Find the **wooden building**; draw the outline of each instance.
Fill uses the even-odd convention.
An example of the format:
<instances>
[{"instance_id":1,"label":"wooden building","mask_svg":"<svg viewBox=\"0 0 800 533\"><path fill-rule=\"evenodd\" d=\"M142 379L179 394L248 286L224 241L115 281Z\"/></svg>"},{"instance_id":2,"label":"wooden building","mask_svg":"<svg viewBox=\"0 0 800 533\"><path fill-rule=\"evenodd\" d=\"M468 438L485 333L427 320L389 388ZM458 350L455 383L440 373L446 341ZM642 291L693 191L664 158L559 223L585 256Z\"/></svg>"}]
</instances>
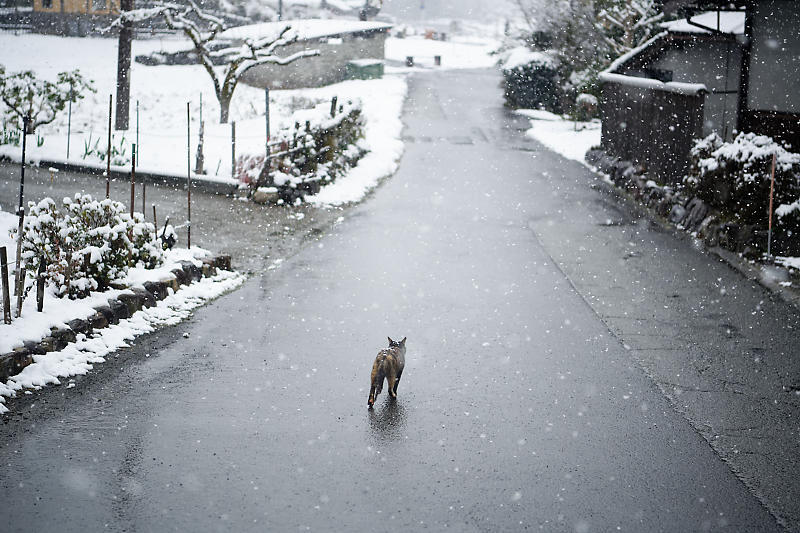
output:
<instances>
[{"instance_id":1,"label":"wooden building","mask_svg":"<svg viewBox=\"0 0 800 533\"><path fill-rule=\"evenodd\" d=\"M694 140L715 132L728 141L738 132L754 132L767 135L790 144L795 151L800 151L800 38L800 2L793 0L698 0L693 2L676 0L666 2L665 11L680 10L687 18L662 24L664 31L641 47L615 61L601 76L603 95L601 110L603 121L603 148L610 154L645 165L650 173L666 182L679 182L688 168L689 152Z\"/></svg>"},{"instance_id":2,"label":"wooden building","mask_svg":"<svg viewBox=\"0 0 800 533\"><path fill-rule=\"evenodd\" d=\"M109 25L119 11L119 0L33 0L33 11L31 15L31 24L33 31L40 33L55 34L73 36L84 36L96 33L102 28Z\"/></svg>"}]
</instances>

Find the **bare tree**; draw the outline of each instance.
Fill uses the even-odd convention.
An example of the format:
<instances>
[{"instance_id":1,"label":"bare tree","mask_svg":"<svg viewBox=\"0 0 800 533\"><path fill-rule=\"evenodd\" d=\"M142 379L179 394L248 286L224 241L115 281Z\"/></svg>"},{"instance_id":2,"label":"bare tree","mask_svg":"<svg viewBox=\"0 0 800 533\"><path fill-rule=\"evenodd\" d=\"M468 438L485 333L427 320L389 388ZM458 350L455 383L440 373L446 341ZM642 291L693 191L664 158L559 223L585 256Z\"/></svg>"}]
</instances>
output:
<instances>
[{"instance_id":1,"label":"bare tree","mask_svg":"<svg viewBox=\"0 0 800 533\"><path fill-rule=\"evenodd\" d=\"M302 58L319 55L319 50L301 50L286 56L275 55L277 49L297 42L298 35L290 36L291 26L287 24L275 35L254 39L244 39L241 45L229 42L227 46L212 49L209 45L225 30L225 24L221 19L201 10L194 0L188 0L188 5L160 2L153 7L124 11L108 28L119 27L128 22L138 22L161 17L169 28L181 31L192 41L200 63L205 68L212 80L220 108L220 123L228 123L230 105L234 91L243 74L248 70L258 65L271 64L285 65Z\"/></svg>"}]
</instances>

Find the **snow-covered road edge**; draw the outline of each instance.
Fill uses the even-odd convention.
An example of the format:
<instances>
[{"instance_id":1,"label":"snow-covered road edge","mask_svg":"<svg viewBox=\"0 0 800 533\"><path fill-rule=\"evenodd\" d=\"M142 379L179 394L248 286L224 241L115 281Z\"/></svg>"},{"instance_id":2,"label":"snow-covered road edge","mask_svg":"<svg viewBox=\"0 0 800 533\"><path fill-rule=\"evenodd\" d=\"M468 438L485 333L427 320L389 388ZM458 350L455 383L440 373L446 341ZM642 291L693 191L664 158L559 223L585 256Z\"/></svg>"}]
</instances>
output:
<instances>
[{"instance_id":1,"label":"snow-covered road edge","mask_svg":"<svg viewBox=\"0 0 800 533\"><path fill-rule=\"evenodd\" d=\"M220 270L216 275L195 282L157 302L155 306L137 311L131 318L122 320L118 324L99 330L90 339L81 333L75 342L69 344L62 350L34 356L34 362L4 383L0 383L0 414L9 411L5 404L6 397L15 397L18 392L26 388L39 389L48 384L62 384L61 379L86 374L95 364L104 362L106 356L120 348L128 346L128 342L140 335L155 331L158 327L176 324L188 317L195 308L236 288L244 282L245 276L240 273Z\"/></svg>"}]
</instances>

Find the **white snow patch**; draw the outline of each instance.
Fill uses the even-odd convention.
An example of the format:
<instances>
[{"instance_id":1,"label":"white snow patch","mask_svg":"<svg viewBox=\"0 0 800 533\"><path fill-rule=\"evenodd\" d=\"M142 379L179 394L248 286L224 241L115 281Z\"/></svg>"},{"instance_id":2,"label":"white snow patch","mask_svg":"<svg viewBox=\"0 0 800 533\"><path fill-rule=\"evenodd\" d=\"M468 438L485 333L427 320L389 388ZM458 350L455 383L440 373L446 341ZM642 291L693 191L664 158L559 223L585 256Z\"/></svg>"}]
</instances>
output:
<instances>
[{"instance_id":1,"label":"white snow patch","mask_svg":"<svg viewBox=\"0 0 800 533\"><path fill-rule=\"evenodd\" d=\"M539 120L535 119L531 120L531 128L526 131L526 136L534 139L541 143L551 150L569 159L577 161L588 166L585 160L585 154L591 147L599 145L601 140L601 125L599 120L594 120L590 122L574 122L559 117L558 120L553 119Z\"/></svg>"}]
</instances>

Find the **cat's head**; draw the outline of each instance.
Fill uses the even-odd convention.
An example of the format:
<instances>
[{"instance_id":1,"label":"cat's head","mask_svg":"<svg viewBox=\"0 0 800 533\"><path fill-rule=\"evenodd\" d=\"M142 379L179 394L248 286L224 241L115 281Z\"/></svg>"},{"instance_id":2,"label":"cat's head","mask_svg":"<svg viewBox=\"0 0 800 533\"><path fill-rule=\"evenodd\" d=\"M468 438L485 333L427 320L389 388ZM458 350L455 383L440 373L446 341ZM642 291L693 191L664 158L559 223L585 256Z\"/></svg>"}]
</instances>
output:
<instances>
[{"instance_id":1,"label":"cat's head","mask_svg":"<svg viewBox=\"0 0 800 533\"><path fill-rule=\"evenodd\" d=\"M395 341L390 338L392 337L388 337L389 345L389 347L400 347L404 348L405 347L406 337L405 337L400 341Z\"/></svg>"}]
</instances>

